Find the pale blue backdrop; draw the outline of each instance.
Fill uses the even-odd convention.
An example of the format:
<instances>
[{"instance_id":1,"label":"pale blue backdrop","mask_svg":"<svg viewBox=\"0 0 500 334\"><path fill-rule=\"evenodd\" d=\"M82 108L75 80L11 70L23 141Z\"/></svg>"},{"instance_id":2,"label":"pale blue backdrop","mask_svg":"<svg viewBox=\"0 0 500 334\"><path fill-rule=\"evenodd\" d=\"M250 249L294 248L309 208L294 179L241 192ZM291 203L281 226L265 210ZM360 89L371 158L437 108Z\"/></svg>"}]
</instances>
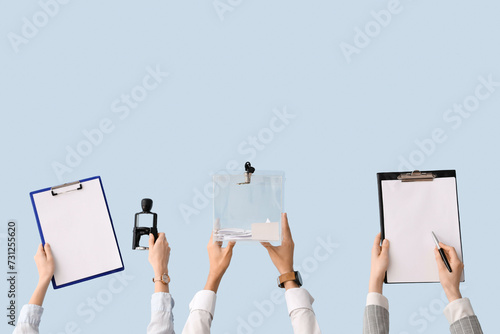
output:
<instances>
[{"instance_id":1,"label":"pale blue backdrop","mask_svg":"<svg viewBox=\"0 0 500 334\"><path fill-rule=\"evenodd\" d=\"M147 261L147 252L131 251L133 217L142 197L153 197L161 231L165 231L172 248L170 268L176 330L181 332L192 296L203 287L208 270L206 248L211 228L210 174L241 167L249 159L259 169L286 171L285 205L296 244L295 262L305 277L305 286L315 298L314 308L323 333L360 333L368 283L371 245L379 226L376 172L404 169L457 169L466 278L462 293L469 297L486 333L493 333L500 298L498 256L500 180L497 176L500 114L499 6L497 1L318 1L246 1L242 0L172 1L4 1L0 2L0 142L1 148L0 235L1 263L6 263L6 224L10 218L18 221L18 304L27 303L36 284L37 272L32 258L40 241L29 197L30 191L96 175L101 175L126 268L124 274L114 275L55 291L49 288L41 328L41 333L142 333L149 322L152 271ZM292 333L284 300L272 300L277 272L260 244L240 244L235 249L233 260L220 288L213 326L213 333ZM445 305L439 284L385 286L391 309L391 332L396 334L445 333L448 325L441 311ZM6 319L7 285L5 278L0 285L2 310L1 333L11 332Z\"/></svg>"}]
</instances>

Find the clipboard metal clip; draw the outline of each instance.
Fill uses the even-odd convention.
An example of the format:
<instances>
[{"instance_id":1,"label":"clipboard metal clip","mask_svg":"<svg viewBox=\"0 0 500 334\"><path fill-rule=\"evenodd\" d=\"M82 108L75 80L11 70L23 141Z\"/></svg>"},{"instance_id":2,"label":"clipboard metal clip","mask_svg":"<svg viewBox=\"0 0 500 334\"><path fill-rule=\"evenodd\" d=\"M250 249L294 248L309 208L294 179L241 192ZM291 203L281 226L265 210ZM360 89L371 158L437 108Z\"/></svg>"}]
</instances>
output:
<instances>
[{"instance_id":1,"label":"clipboard metal clip","mask_svg":"<svg viewBox=\"0 0 500 334\"><path fill-rule=\"evenodd\" d=\"M238 183L238 185L249 184L251 183L251 177L254 172L255 172L255 168L251 166L251 163L247 161L245 164L245 172L244 174L245 178L245 182Z\"/></svg>"},{"instance_id":2,"label":"clipboard metal clip","mask_svg":"<svg viewBox=\"0 0 500 334\"><path fill-rule=\"evenodd\" d=\"M436 176L435 174L428 172L422 172L418 170L415 170L415 171L407 173L403 173L399 175L398 175L397 179L402 181L403 182L425 181L433 181Z\"/></svg>"},{"instance_id":3,"label":"clipboard metal clip","mask_svg":"<svg viewBox=\"0 0 500 334\"><path fill-rule=\"evenodd\" d=\"M59 195L59 194L82 189L82 183L79 181L75 181L77 182L68 183L54 187L51 188L52 197L53 196Z\"/></svg>"}]
</instances>

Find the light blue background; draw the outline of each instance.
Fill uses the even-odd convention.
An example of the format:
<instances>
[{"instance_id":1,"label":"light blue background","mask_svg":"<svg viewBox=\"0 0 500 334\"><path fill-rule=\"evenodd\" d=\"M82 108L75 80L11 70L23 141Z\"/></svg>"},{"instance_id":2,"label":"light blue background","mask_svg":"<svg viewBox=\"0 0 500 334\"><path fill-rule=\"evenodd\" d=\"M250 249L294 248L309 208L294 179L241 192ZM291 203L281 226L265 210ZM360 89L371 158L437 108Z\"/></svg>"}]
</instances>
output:
<instances>
[{"instance_id":1,"label":"light blue background","mask_svg":"<svg viewBox=\"0 0 500 334\"><path fill-rule=\"evenodd\" d=\"M176 330L181 332L192 296L203 287L209 269L206 248L211 228L211 203L197 203L203 207L186 222L179 209L183 205L193 206L194 195L210 182L210 174L225 169L228 162L236 161L241 168L248 159L259 169L286 171L285 203L296 245L295 260L307 277L304 285L316 299L314 308L323 333L361 333L363 311L368 285L371 246L379 225L376 172L398 170L401 158L418 157L416 142L431 137L434 129L441 128L447 137L413 167L421 169L457 169L466 278L462 293L470 299L486 333L494 333L500 293L498 288L499 180L497 175L500 110L500 86L457 128L443 118L447 110L475 93L480 76L500 81L498 34L500 27L498 1L400 1L400 12L348 63L341 50L341 42L353 44L355 30L374 20L370 12L386 9L389 1L231 1L233 10L225 12L221 21L211 1L70 1L16 53L9 42L8 33L22 34L23 17L30 18L41 9L37 1L0 1L0 141L2 158L0 202L2 264L6 256L5 236L7 219L18 220L19 304L27 303L36 284L37 272L32 258L40 241L29 197L29 191L97 175L102 177L129 281L89 323L76 309L89 298L105 295L113 275L56 291L49 287L41 329L41 333L64 333L67 322L74 322L83 333L144 333L150 317L151 271L146 252L131 251L133 218L142 197L153 197L161 231L165 231L172 248L170 267ZM257 244L236 245L232 263L220 287L212 332L237 334L238 316L247 321L275 289L276 272L264 248ZM384 292L390 301L392 334L446 333L448 325L440 310L444 305L439 284L385 286ZM142 83L147 66L171 73L124 120L111 110L111 103ZM114 127L81 163L59 180L51 164L65 163L67 146L74 148L105 118L111 119ZM295 116L251 157L247 138L266 133L276 109ZM280 333L292 331L284 302L279 304L252 333ZM323 261L313 260L315 249L328 237L339 246ZM6 280L1 280L2 305L6 305ZM12 331L2 314L1 332Z\"/></svg>"}]
</instances>

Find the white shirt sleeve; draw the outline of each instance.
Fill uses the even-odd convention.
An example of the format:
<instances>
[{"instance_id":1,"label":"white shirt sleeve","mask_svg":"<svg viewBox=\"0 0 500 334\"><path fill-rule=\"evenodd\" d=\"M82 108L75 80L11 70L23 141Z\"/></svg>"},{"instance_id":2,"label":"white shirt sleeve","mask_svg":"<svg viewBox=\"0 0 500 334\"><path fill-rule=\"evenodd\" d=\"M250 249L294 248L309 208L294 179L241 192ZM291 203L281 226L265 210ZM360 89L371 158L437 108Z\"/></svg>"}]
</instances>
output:
<instances>
[{"instance_id":1,"label":"white shirt sleeve","mask_svg":"<svg viewBox=\"0 0 500 334\"><path fill-rule=\"evenodd\" d=\"M380 306L384 308L389 311L389 305L388 300L386 297L379 293L373 292L369 293L368 293L367 297L366 306L371 305L375 305Z\"/></svg>"},{"instance_id":2,"label":"white shirt sleeve","mask_svg":"<svg viewBox=\"0 0 500 334\"><path fill-rule=\"evenodd\" d=\"M147 334L175 334L174 327L172 310L175 304L173 299L169 293L161 292L157 292L152 295L151 302L151 321L147 329Z\"/></svg>"},{"instance_id":3,"label":"white shirt sleeve","mask_svg":"<svg viewBox=\"0 0 500 334\"><path fill-rule=\"evenodd\" d=\"M294 332L294 334L320 334L321 332L312 307L314 300L307 290L302 288L294 288L292 289L288 289L285 293L285 297L289 314Z\"/></svg>"},{"instance_id":4,"label":"white shirt sleeve","mask_svg":"<svg viewBox=\"0 0 500 334\"><path fill-rule=\"evenodd\" d=\"M190 313L182 332L184 334L209 334L216 304L216 294L210 290L202 290L197 292L189 305Z\"/></svg>"},{"instance_id":5,"label":"white shirt sleeve","mask_svg":"<svg viewBox=\"0 0 500 334\"><path fill-rule=\"evenodd\" d=\"M453 301L447 305L443 311L450 325L459 320L466 317L470 316L474 316L475 314L473 310L469 298L462 298Z\"/></svg>"},{"instance_id":6,"label":"white shirt sleeve","mask_svg":"<svg viewBox=\"0 0 500 334\"><path fill-rule=\"evenodd\" d=\"M22 307L18 320L17 325L14 330L13 334L39 334L39 326L44 309L40 305L28 304Z\"/></svg>"}]
</instances>

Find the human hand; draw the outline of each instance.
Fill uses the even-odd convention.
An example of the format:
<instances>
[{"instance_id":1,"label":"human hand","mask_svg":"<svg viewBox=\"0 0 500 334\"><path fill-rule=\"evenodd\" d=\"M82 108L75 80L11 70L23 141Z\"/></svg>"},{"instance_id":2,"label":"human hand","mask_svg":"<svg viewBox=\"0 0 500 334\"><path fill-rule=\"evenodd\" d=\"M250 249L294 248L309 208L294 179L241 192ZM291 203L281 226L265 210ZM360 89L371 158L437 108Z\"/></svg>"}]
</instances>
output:
<instances>
[{"instance_id":1,"label":"human hand","mask_svg":"<svg viewBox=\"0 0 500 334\"><path fill-rule=\"evenodd\" d=\"M165 236L165 233L158 233L158 237L155 243L153 234L149 234L149 254L148 258L151 265L154 271L155 277L158 277L164 274L168 274L168 264L171 250Z\"/></svg>"},{"instance_id":2,"label":"human hand","mask_svg":"<svg viewBox=\"0 0 500 334\"><path fill-rule=\"evenodd\" d=\"M380 232L375 238L371 254L371 268L369 286L369 292L376 292L382 294L383 287L383 283L385 278L385 274L387 270L389 263L389 240L384 239L380 247L381 236Z\"/></svg>"},{"instance_id":3,"label":"human hand","mask_svg":"<svg viewBox=\"0 0 500 334\"><path fill-rule=\"evenodd\" d=\"M292 237L290 228L288 222L287 214L282 212L281 216L282 232L282 242L280 246L273 246L268 242L262 242L261 244L266 248L273 263L281 275L294 271L293 264L294 243ZM298 287L297 283L290 281L285 283L285 288L288 289L287 285L294 285L290 287Z\"/></svg>"},{"instance_id":4,"label":"human hand","mask_svg":"<svg viewBox=\"0 0 500 334\"><path fill-rule=\"evenodd\" d=\"M446 267L444 262L437 248L434 249L435 257L438 268L439 278L442 286L448 298L449 302L462 298L459 287L460 283L461 276L464 268L464 264L460 260L454 248L440 242L439 245L443 250L449 263L452 272L450 273Z\"/></svg>"},{"instance_id":5,"label":"human hand","mask_svg":"<svg viewBox=\"0 0 500 334\"><path fill-rule=\"evenodd\" d=\"M232 257L234 245L235 247L236 242L230 241L226 247L222 249L222 242L213 242L213 234L212 232L207 248L209 259L210 265L209 274L205 288L205 290L213 290L216 294L223 276L227 269L230 263Z\"/></svg>"},{"instance_id":6,"label":"human hand","mask_svg":"<svg viewBox=\"0 0 500 334\"><path fill-rule=\"evenodd\" d=\"M39 276L39 282L48 284L52 278L54 274L55 266L53 257L50 245L47 242L44 247L41 243L39 246L37 252L34 257L35 262L38 270Z\"/></svg>"},{"instance_id":7,"label":"human hand","mask_svg":"<svg viewBox=\"0 0 500 334\"><path fill-rule=\"evenodd\" d=\"M54 275L55 265L50 245L46 242L45 245L40 244L34 258L38 270L39 276L39 281L37 286L29 302L31 304L42 306L50 281Z\"/></svg>"}]
</instances>

